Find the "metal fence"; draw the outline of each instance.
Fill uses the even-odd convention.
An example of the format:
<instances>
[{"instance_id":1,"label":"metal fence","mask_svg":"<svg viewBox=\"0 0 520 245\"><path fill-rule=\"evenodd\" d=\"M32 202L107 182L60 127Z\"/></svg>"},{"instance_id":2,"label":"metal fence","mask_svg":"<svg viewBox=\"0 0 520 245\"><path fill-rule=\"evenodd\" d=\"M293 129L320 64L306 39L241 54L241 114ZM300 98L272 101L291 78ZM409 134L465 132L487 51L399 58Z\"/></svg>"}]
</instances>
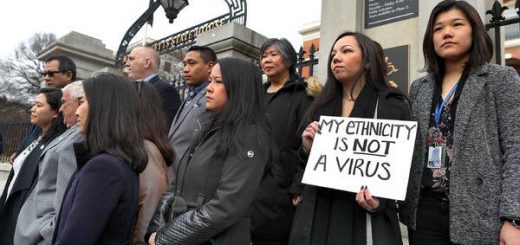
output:
<instances>
[{"instance_id":1,"label":"metal fence","mask_svg":"<svg viewBox=\"0 0 520 245\"><path fill-rule=\"evenodd\" d=\"M508 7L503 6L499 1L495 1L492 7L492 9L487 11L486 14L491 15L491 19L489 24L486 24L486 27L488 30L492 28L495 32L495 48L496 64L502 64L501 52L502 48L501 35L501 26L515 25L518 27L520 24L520 0L517 0L514 7L517 11L516 12L518 17L506 19L503 15L504 11L508 9Z\"/></svg>"},{"instance_id":2,"label":"metal fence","mask_svg":"<svg viewBox=\"0 0 520 245\"><path fill-rule=\"evenodd\" d=\"M318 59L315 57L317 50L313 43L311 45L309 50L309 54L308 58L305 58L306 51L304 51L303 47L300 47L300 49L298 53L297 64L297 71L300 76L303 76L302 71L303 71L303 67L309 67L309 71L308 75L313 77L314 73L314 66L318 64Z\"/></svg>"},{"instance_id":3,"label":"metal fence","mask_svg":"<svg viewBox=\"0 0 520 245\"><path fill-rule=\"evenodd\" d=\"M32 124L28 123L10 123L0 122L0 133L3 139L3 149L0 149L0 162L8 162L9 158L17 149L21 141L26 135L31 128Z\"/></svg>"}]
</instances>

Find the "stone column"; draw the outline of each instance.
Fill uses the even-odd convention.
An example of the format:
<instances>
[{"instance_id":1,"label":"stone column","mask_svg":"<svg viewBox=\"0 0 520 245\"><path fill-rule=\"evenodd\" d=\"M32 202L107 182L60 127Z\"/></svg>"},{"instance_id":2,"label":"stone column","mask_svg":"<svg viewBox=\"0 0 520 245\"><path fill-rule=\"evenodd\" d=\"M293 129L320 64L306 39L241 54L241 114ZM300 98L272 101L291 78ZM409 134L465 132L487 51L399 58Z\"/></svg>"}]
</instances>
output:
<instances>
[{"instance_id":1,"label":"stone column","mask_svg":"<svg viewBox=\"0 0 520 245\"><path fill-rule=\"evenodd\" d=\"M360 31L361 27L362 19L361 9L362 10L363 1L348 1L326 0L322 0L322 2L320 36L320 41L318 71L317 76L320 82L325 83L327 75L327 63L330 50L334 41L338 35L344 31Z\"/></svg>"},{"instance_id":2,"label":"stone column","mask_svg":"<svg viewBox=\"0 0 520 245\"><path fill-rule=\"evenodd\" d=\"M234 22L230 22L220 27L198 35L196 45L207 46L213 49L217 54L218 58L233 57L258 60L260 56L260 52L259 50L261 46L268 38L250 29L243 25Z\"/></svg>"},{"instance_id":3,"label":"stone column","mask_svg":"<svg viewBox=\"0 0 520 245\"><path fill-rule=\"evenodd\" d=\"M77 80L83 80L91 77L94 73L103 69L114 72L114 58L113 51L106 48L101 40L78 32L73 31L60 38L54 43L47 47L38 54L38 59L44 61L52 56L59 55L64 55L70 58L75 62L77 70Z\"/></svg>"},{"instance_id":4,"label":"stone column","mask_svg":"<svg viewBox=\"0 0 520 245\"><path fill-rule=\"evenodd\" d=\"M364 26L364 13L365 1L350 1L322 0L321 29L318 78L323 82L326 82L327 61L331 47L336 37L343 31L358 31L363 33L380 43L384 49L405 45L408 45L409 73L409 87L413 80L423 75L421 70L424 66L424 61L422 47L424 33L431 11L441 0L418 1L418 16L413 18L398 21L367 29ZM486 10L491 9L494 0L466 0L476 8L484 22L487 23L489 19L485 14ZM493 40L494 34L491 30L489 33Z\"/></svg>"}]
</instances>

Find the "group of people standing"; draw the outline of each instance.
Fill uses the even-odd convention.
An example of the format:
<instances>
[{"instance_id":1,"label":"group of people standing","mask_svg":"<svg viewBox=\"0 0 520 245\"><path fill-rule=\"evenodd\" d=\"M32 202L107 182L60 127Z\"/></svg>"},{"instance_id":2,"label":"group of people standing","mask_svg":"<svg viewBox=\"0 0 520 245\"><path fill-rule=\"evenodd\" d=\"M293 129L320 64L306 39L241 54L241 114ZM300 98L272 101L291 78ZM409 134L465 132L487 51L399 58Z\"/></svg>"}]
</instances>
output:
<instances>
[{"instance_id":1,"label":"group of people standing","mask_svg":"<svg viewBox=\"0 0 520 245\"><path fill-rule=\"evenodd\" d=\"M0 201L0 244L180 244L271 245L402 244L399 221L408 226L410 244L520 244L520 190L516 185L520 180L520 97L520 78L513 69L488 63L492 56L491 41L476 10L465 1L446 0L439 3L432 11L425 33L423 50L427 75L412 82L409 97L385 81L386 65L380 44L357 31L339 34L330 51L324 88L303 80L296 72L296 51L286 39L270 39L261 46L260 67L250 61L236 58L218 58L209 47L191 46L183 60L183 75L190 89L187 97L182 103L176 90L158 77L159 55L149 47L137 47L129 55L126 65L129 79L111 74L99 74L83 81L75 81L75 63L63 56L53 57L46 62L44 76L48 87L40 90L31 111L31 122L35 125L12 159L13 167ZM401 202L373 196L368 187L354 193L301 184L303 172L316 135L321 131L318 122L321 115L377 119L414 120L419 124L405 202ZM269 80L262 85L262 71Z\"/></svg>"}]
</instances>

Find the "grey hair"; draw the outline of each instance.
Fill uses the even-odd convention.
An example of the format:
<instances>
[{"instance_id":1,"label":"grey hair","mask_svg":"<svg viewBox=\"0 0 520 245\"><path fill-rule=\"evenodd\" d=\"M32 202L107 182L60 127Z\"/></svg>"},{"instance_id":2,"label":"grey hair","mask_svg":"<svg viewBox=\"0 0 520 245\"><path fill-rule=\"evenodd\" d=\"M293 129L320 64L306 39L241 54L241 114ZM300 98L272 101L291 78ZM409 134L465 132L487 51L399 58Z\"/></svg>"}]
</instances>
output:
<instances>
[{"instance_id":1,"label":"grey hair","mask_svg":"<svg viewBox=\"0 0 520 245\"><path fill-rule=\"evenodd\" d=\"M277 49L280 53L282 56L285 63L289 69L290 74L295 74L296 72L297 58L297 54L295 50L288 40L284 38L279 39L275 38L270 38L272 39L267 40L262 46L260 50L260 55L262 56L263 54L268 48L273 47Z\"/></svg>"},{"instance_id":2,"label":"grey hair","mask_svg":"<svg viewBox=\"0 0 520 245\"><path fill-rule=\"evenodd\" d=\"M75 81L65 86L62 90L63 91L67 90L68 92L69 90L71 100L77 100L85 95L83 87L83 81L79 80L80 81Z\"/></svg>"}]
</instances>

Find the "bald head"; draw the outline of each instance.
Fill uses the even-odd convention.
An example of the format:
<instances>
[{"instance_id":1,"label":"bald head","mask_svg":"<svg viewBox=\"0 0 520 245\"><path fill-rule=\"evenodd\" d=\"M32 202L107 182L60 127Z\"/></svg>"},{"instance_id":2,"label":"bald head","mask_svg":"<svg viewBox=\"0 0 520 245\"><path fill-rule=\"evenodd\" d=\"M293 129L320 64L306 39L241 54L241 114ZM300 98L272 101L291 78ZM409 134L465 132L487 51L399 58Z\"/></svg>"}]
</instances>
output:
<instances>
[{"instance_id":1,"label":"bald head","mask_svg":"<svg viewBox=\"0 0 520 245\"><path fill-rule=\"evenodd\" d=\"M152 48L148 47L136 47L131 51L125 64L128 74L129 78L134 80L143 79L149 76L158 72L160 61L160 57L156 50Z\"/></svg>"}]
</instances>

